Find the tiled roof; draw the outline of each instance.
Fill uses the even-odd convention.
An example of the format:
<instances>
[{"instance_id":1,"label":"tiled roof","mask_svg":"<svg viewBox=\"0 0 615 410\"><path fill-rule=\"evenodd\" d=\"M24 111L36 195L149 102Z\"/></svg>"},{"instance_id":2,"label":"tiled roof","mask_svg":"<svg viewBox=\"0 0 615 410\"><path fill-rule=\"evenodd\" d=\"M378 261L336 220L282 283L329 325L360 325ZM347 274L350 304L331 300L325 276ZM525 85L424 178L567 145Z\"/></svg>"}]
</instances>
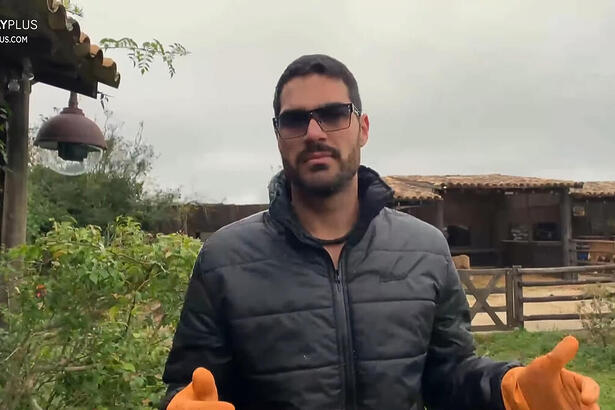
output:
<instances>
[{"instance_id":1,"label":"tiled roof","mask_svg":"<svg viewBox=\"0 0 615 410\"><path fill-rule=\"evenodd\" d=\"M0 0L0 18L22 21L37 20L37 29L4 31L2 35L27 35L27 43L7 45L0 47L0 60L3 66L20 70L24 67L24 60L29 60L34 81L96 97L98 82L117 88L121 79L116 64L112 59L104 57L102 50L91 42L87 34L82 32L78 22L69 16L59 0Z\"/></svg>"},{"instance_id":2,"label":"tiled roof","mask_svg":"<svg viewBox=\"0 0 615 410\"><path fill-rule=\"evenodd\" d=\"M442 197L435 192L432 184L419 183L405 180L396 177L386 176L382 178L394 191L394 196L396 201L433 201L442 200Z\"/></svg>"},{"instance_id":3,"label":"tiled roof","mask_svg":"<svg viewBox=\"0 0 615 410\"><path fill-rule=\"evenodd\" d=\"M576 188L571 190L571 196L578 198L598 198L615 197L615 181L593 181L589 182L584 182L582 188Z\"/></svg>"},{"instance_id":4,"label":"tiled roof","mask_svg":"<svg viewBox=\"0 0 615 410\"><path fill-rule=\"evenodd\" d=\"M420 175L398 176L390 176L392 178L409 183L424 183L431 184L436 189L448 189L452 188L457 189L464 188L487 189L540 189L581 187L583 183L567 180L545 179L541 178L512 176L497 174L488 174L484 175L434 175L428 176Z\"/></svg>"},{"instance_id":5,"label":"tiled roof","mask_svg":"<svg viewBox=\"0 0 615 410\"><path fill-rule=\"evenodd\" d=\"M396 175L383 177L383 180L395 191L395 201L416 201L443 200L439 194L442 190L449 189L544 189L581 187L582 183L575 181L512 176L497 174L488 174L484 175L412 175L404 176Z\"/></svg>"}]
</instances>

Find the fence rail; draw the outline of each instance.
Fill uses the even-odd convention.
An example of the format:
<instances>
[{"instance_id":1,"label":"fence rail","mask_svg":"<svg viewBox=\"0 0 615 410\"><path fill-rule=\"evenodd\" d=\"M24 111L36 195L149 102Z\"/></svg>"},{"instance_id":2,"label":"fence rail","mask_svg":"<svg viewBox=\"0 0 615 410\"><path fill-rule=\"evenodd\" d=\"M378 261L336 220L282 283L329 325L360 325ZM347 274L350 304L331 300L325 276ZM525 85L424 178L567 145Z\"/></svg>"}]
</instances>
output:
<instances>
[{"instance_id":1,"label":"fence rail","mask_svg":"<svg viewBox=\"0 0 615 410\"><path fill-rule=\"evenodd\" d=\"M613 282L613 279L609 279L595 278L597 279L579 280L567 280L545 281L521 281L521 284L526 287L538 287L551 286L574 285L582 285L593 284L608 283Z\"/></svg>"},{"instance_id":2,"label":"fence rail","mask_svg":"<svg viewBox=\"0 0 615 410\"><path fill-rule=\"evenodd\" d=\"M524 268L520 266L498 269L480 269L458 270L461 281L465 288L466 294L474 297L475 301L470 310L471 321L479 313L485 313L493 320L493 325L478 325L472 326L472 331L510 330L517 327L524 327L524 322L528 321L581 319L581 315L577 313L537 314L524 315L524 304L580 301L593 299L592 295L585 294L540 296L524 296L524 288L528 288L552 286L573 286L597 284L615 284L615 263L598 265L544 268ZM487 298L493 294L505 294L505 306L493 306L489 304ZM524 280L523 275L543 275L549 277L560 275L562 279L539 281L541 280ZM491 276L485 287L477 287L472 280L473 277ZM496 313L506 312L506 317L503 321ZM582 279L577 279L579 274L593 277ZM505 287L496 286L504 278ZM603 315L614 315L612 311ZM607 295L615 295L614 291Z\"/></svg>"},{"instance_id":3,"label":"fence rail","mask_svg":"<svg viewBox=\"0 0 615 410\"><path fill-rule=\"evenodd\" d=\"M596 284L615 283L615 264L604 264L602 265L580 266L549 268L527 268L513 267L512 273L515 277L516 283L515 292L516 305L519 306L515 313L517 322L522 328L525 321L558 320L578 320L582 318L582 314L576 313L536 314L528 315L524 314L523 307L523 303L541 303L564 302L590 300L595 297L587 294L546 296L536 297L524 297L524 288L538 287L543 286L572 286ZM559 274L566 275L573 274L575 278L582 274L597 277L589 279L563 279L558 281L523 281L523 274L544 275L550 275ZM610 296L615 293L609 293Z\"/></svg>"}]
</instances>

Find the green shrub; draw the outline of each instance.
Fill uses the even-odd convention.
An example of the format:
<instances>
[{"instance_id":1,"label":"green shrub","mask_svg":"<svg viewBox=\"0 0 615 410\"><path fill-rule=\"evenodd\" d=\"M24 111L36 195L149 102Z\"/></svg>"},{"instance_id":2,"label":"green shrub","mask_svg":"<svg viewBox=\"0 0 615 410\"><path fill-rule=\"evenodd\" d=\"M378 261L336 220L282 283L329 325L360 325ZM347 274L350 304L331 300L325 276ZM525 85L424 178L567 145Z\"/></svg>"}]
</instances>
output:
<instances>
[{"instance_id":1,"label":"green shrub","mask_svg":"<svg viewBox=\"0 0 615 410\"><path fill-rule=\"evenodd\" d=\"M70 222L54 223L52 230L32 243L3 253L0 268L9 284L9 306L1 312L8 326L0 331L0 407L4 409L39 408L136 408L154 406L164 393L161 374L172 339L190 274L201 244L198 240L177 234L156 236L143 232L137 222L127 218L118 218L103 237L100 228L94 226L76 227Z\"/></svg>"},{"instance_id":2,"label":"green shrub","mask_svg":"<svg viewBox=\"0 0 615 410\"><path fill-rule=\"evenodd\" d=\"M593 339L604 347L608 346L615 342L615 296L609 288L601 285L597 285L590 288L585 292L594 298L583 302L579 305L578 310L581 316L582 325L588 332Z\"/></svg>"}]
</instances>

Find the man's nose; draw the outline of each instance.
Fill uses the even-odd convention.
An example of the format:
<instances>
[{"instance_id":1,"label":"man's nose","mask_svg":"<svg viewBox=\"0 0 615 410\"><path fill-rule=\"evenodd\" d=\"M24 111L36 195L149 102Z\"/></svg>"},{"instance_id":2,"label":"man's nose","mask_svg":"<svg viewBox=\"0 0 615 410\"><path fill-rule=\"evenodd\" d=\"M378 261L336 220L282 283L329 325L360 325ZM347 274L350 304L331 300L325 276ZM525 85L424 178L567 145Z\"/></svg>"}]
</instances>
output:
<instances>
[{"instance_id":1,"label":"man's nose","mask_svg":"<svg viewBox=\"0 0 615 410\"><path fill-rule=\"evenodd\" d=\"M318 122L313 118L311 118L308 125L307 131L305 137L306 139L319 140L326 139L327 135L322 129Z\"/></svg>"}]
</instances>

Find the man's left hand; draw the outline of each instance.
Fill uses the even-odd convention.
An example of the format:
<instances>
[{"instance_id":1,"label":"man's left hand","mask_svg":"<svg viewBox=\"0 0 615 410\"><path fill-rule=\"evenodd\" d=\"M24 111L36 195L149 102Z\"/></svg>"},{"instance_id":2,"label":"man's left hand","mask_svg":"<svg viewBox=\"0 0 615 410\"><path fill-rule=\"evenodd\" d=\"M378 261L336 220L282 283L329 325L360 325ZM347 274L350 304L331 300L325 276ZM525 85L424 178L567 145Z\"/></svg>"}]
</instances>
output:
<instances>
[{"instance_id":1,"label":"man's left hand","mask_svg":"<svg viewBox=\"0 0 615 410\"><path fill-rule=\"evenodd\" d=\"M506 410L598 410L599 385L591 378L568 370L563 367L576 355L579 345L577 339L572 336L567 336L548 354L538 357L525 367L517 367L507 371L502 380L502 395Z\"/></svg>"}]
</instances>

